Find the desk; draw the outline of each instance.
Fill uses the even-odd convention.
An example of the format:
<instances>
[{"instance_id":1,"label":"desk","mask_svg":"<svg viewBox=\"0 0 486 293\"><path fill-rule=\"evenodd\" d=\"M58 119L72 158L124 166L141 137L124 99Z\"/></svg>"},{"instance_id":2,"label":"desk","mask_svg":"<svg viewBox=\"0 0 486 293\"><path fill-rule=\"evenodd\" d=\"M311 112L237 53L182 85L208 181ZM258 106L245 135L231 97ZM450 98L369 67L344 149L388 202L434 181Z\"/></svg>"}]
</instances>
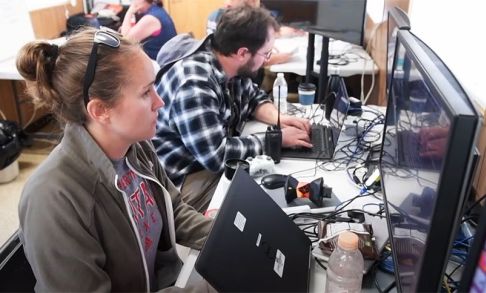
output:
<instances>
[{"instance_id":1,"label":"desk","mask_svg":"<svg viewBox=\"0 0 486 293\"><path fill-rule=\"evenodd\" d=\"M328 75L336 74L345 77L364 74L368 75L378 73L378 68L371 57L362 47L341 41L334 40L329 42L329 55L342 55L350 61L344 65L332 65L332 58L328 67ZM272 65L268 68L273 72L277 72L294 73L301 76L306 76L306 59L308 40L307 36L287 38L279 38L275 40L275 47L282 52L294 52L292 58L286 63ZM322 36L315 36L315 61L319 60L322 47ZM320 66L314 61L314 72L320 72Z\"/></svg>"},{"instance_id":2,"label":"desk","mask_svg":"<svg viewBox=\"0 0 486 293\"><path fill-rule=\"evenodd\" d=\"M309 181L322 176L325 184L333 188L333 191L339 200L344 201L352 198L360 192L359 187L349 181L346 171L326 171L319 168L315 169L316 164L316 160L292 159L284 159L275 166L275 173L287 174L293 172L301 170L308 170L291 175L302 181ZM199 252L195 250L191 250L185 261L184 265L175 286L184 288L187 283L193 283L202 278L193 268ZM325 287L326 277L326 272L312 259L310 277L310 292L323 292ZM219 182L209 206L208 209L218 209L222 203L230 183L230 181L223 175ZM368 196L356 199L348 207L361 209L364 204L371 203L382 203L380 199ZM247 123L242 134L243 135L256 132L265 131L266 125L262 123L252 121ZM391 276L384 276L385 282L389 283L395 277ZM343 133L339 141L341 142L350 138ZM356 117L347 117L350 121ZM388 230L384 229L384 233L388 234ZM371 284L372 290L375 284Z\"/></svg>"},{"instance_id":3,"label":"desk","mask_svg":"<svg viewBox=\"0 0 486 293\"><path fill-rule=\"evenodd\" d=\"M17 70L15 63L15 57L12 57L5 60L0 61L0 79L7 80L23 80L22 76L20 74Z\"/></svg>"},{"instance_id":4,"label":"desk","mask_svg":"<svg viewBox=\"0 0 486 293\"><path fill-rule=\"evenodd\" d=\"M15 64L16 62L16 54L19 52L15 52L11 57L3 60L0 60L0 79L7 80L23 80L23 78L18 71ZM58 38L51 40L47 41L53 44L62 45L66 40L65 36L60 38Z\"/></svg>"}]
</instances>

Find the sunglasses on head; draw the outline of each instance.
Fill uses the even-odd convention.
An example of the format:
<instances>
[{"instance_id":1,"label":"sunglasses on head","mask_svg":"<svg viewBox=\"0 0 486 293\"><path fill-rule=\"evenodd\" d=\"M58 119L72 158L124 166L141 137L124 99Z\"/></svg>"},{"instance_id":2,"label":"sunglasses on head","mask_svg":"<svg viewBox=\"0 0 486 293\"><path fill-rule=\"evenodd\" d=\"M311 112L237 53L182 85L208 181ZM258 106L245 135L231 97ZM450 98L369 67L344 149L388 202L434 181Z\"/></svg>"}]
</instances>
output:
<instances>
[{"instance_id":1,"label":"sunglasses on head","mask_svg":"<svg viewBox=\"0 0 486 293\"><path fill-rule=\"evenodd\" d=\"M93 82L95 74L96 66L97 62L98 48L100 44L107 46L111 48L118 48L120 45L120 40L117 32L107 28L102 28L94 33L93 45L89 59L84 79L83 92L84 102L86 106L89 101L89 97L88 92L90 87Z\"/></svg>"}]
</instances>

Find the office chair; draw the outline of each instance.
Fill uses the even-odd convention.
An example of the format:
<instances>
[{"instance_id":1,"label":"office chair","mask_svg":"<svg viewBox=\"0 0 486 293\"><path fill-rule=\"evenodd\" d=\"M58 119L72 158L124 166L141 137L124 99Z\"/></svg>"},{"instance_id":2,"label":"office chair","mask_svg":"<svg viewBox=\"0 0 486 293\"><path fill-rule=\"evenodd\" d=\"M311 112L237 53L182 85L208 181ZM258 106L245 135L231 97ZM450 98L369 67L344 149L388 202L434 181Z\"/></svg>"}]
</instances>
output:
<instances>
[{"instance_id":1,"label":"office chair","mask_svg":"<svg viewBox=\"0 0 486 293\"><path fill-rule=\"evenodd\" d=\"M4 245L0 247L0 292L33 292L36 280L29 264L25 256L22 243L21 244L17 230L12 237L10 237Z\"/></svg>"}]
</instances>

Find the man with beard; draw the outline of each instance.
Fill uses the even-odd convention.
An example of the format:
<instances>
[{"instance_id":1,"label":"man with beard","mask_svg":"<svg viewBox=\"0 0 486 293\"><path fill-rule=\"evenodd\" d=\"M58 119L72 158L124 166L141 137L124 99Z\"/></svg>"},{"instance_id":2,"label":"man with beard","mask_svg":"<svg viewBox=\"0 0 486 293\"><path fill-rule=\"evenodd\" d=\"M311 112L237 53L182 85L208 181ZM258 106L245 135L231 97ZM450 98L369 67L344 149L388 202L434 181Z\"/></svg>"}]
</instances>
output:
<instances>
[{"instance_id":1,"label":"man with beard","mask_svg":"<svg viewBox=\"0 0 486 293\"><path fill-rule=\"evenodd\" d=\"M265 142L264 133L240 136L241 131L246 121L251 118L270 124L276 124L278 113L269 96L252 83L251 78L271 55L278 24L266 9L245 6L227 10L223 15L214 34L198 45L196 49L173 64L161 62L161 58L181 52L189 52L184 48L184 41L177 38L163 47L159 52L157 60L162 66L163 75L156 89L166 105L159 110L156 136L153 140L159 158L169 177L184 195L183 200L202 213L208 206L223 170L225 160L233 158L244 159L262 154ZM282 145L286 147L299 146L312 147L309 136L310 124L308 120L281 114L280 120L282 129Z\"/></svg>"}]
</instances>

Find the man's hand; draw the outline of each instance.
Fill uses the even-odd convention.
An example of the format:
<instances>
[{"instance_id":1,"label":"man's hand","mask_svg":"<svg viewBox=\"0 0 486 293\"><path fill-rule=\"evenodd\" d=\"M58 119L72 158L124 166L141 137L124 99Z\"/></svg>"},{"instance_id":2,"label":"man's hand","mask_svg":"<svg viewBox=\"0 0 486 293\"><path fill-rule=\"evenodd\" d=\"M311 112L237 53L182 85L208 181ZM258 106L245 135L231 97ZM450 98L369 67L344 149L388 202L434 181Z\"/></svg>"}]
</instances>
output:
<instances>
[{"instance_id":1,"label":"man's hand","mask_svg":"<svg viewBox=\"0 0 486 293\"><path fill-rule=\"evenodd\" d=\"M308 119L297 117L286 115L281 115L280 119L281 124L281 128L292 127L294 127L306 132L309 136L311 129L310 121Z\"/></svg>"},{"instance_id":2,"label":"man's hand","mask_svg":"<svg viewBox=\"0 0 486 293\"><path fill-rule=\"evenodd\" d=\"M141 8L142 8L142 5L136 1L132 1L128 9L127 13L135 14L139 13Z\"/></svg>"},{"instance_id":3,"label":"man's hand","mask_svg":"<svg viewBox=\"0 0 486 293\"><path fill-rule=\"evenodd\" d=\"M312 144L310 142L310 138L308 132L304 130L291 126L287 126L289 127L282 128L282 146L285 147L303 147L312 148Z\"/></svg>"},{"instance_id":4,"label":"man's hand","mask_svg":"<svg viewBox=\"0 0 486 293\"><path fill-rule=\"evenodd\" d=\"M303 147L312 148L312 144L310 142L310 133L311 127L310 123L308 119L302 118L286 115L281 115L282 141L282 147Z\"/></svg>"}]
</instances>

